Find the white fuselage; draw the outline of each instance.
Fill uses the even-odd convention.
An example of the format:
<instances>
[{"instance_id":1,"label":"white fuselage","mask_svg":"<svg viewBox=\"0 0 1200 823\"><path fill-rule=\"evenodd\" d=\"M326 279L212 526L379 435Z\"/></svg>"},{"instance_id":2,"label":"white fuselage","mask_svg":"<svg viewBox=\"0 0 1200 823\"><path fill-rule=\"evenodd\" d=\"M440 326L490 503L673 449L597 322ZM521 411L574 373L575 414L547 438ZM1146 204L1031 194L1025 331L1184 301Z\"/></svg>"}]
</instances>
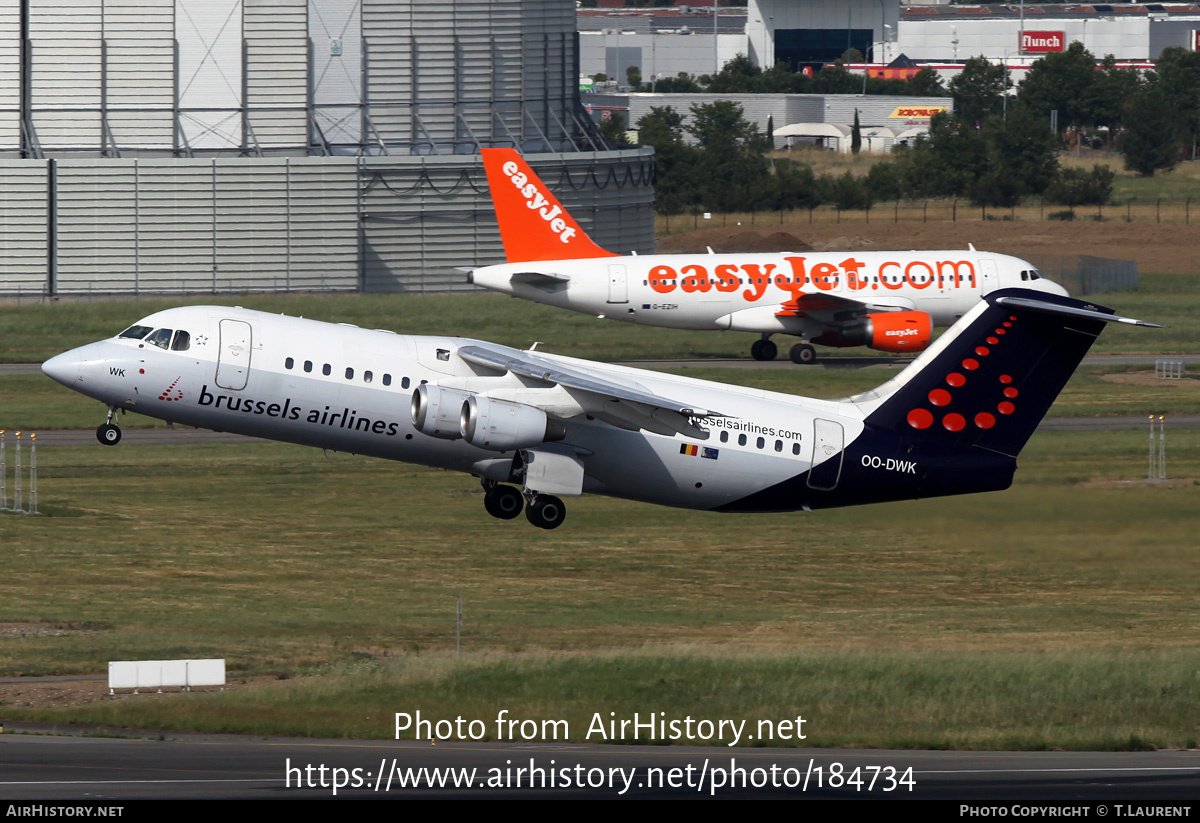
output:
<instances>
[{"instance_id":1,"label":"white fuselage","mask_svg":"<svg viewBox=\"0 0 1200 823\"><path fill-rule=\"evenodd\" d=\"M843 321L848 313L913 310L929 313L935 326L949 326L984 295L1002 287L1021 287L1065 295L1062 287L1033 275L1034 266L1015 257L984 252L982 251L812 252L757 254L684 254L635 256L500 264L473 270L472 282L486 288L541 303L636 323L674 328L728 330L813 337ZM780 309L798 297L822 297L836 297L829 308L790 313Z\"/></svg>"},{"instance_id":2,"label":"white fuselage","mask_svg":"<svg viewBox=\"0 0 1200 823\"><path fill-rule=\"evenodd\" d=\"M147 327L188 333L191 343L183 352L160 348L143 339L110 338L55 357L42 367L55 380L109 405L175 423L456 470L504 481L514 454L474 447L463 440L438 439L416 430L409 410L414 391L422 382L503 399L526 399L539 392L548 404L562 388L529 386L527 379L473 368L455 354L461 346L478 345L519 356L520 351L460 338L411 336L233 308L204 306L167 310L138 321ZM705 421L711 433L705 440L619 428L582 413L564 421L568 432L562 444L582 456L586 472L582 490L678 507L705 509L719 507L807 471L814 462L814 425L836 426L842 443L852 442L862 430L862 416L854 404L809 399L537 353L540 358L565 366L582 366L605 380L672 397L728 416ZM831 458L828 450L817 455L816 462Z\"/></svg>"}]
</instances>

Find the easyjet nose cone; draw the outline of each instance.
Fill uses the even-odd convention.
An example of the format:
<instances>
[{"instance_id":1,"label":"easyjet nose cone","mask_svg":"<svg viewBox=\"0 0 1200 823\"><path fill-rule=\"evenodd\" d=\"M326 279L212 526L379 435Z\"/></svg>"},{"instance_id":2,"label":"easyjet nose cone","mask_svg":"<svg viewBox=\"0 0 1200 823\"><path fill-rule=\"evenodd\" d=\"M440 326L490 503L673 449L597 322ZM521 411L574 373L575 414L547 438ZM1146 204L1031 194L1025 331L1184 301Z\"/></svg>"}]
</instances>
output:
<instances>
[{"instance_id":1,"label":"easyjet nose cone","mask_svg":"<svg viewBox=\"0 0 1200 823\"><path fill-rule=\"evenodd\" d=\"M78 381L81 359L77 351L72 350L56 356L44 362L41 367L44 374L65 386L71 387Z\"/></svg>"}]
</instances>

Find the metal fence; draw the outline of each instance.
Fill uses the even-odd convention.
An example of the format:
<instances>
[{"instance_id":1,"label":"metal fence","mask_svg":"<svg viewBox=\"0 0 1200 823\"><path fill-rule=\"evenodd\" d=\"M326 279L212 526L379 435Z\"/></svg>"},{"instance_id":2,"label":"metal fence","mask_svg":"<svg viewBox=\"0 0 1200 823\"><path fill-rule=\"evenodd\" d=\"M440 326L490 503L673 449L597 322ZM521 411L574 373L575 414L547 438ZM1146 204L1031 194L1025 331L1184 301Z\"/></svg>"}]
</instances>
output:
<instances>
[{"instance_id":1,"label":"metal fence","mask_svg":"<svg viewBox=\"0 0 1200 823\"><path fill-rule=\"evenodd\" d=\"M1087 255L1027 254L1024 258L1035 265L1045 275L1064 286L1071 295L1079 296L1136 289L1139 283L1137 262L1097 257Z\"/></svg>"}]
</instances>

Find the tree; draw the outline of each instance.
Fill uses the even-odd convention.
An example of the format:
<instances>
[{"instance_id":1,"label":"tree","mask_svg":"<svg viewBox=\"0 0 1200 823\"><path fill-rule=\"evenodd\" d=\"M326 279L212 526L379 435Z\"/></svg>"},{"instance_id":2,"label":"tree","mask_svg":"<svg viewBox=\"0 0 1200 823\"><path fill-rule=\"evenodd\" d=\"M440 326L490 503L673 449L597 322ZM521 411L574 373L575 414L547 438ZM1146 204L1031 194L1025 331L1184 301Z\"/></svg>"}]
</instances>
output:
<instances>
[{"instance_id":1,"label":"tree","mask_svg":"<svg viewBox=\"0 0 1200 823\"><path fill-rule=\"evenodd\" d=\"M851 139L851 150L852 154L856 155L860 153L862 145L862 137L858 110L856 107L855 111Z\"/></svg>"},{"instance_id":2,"label":"tree","mask_svg":"<svg viewBox=\"0 0 1200 823\"><path fill-rule=\"evenodd\" d=\"M741 106L729 101L718 101L708 104L693 105L691 123L686 130L697 139L699 146L694 169L703 186L700 197L712 208L723 211L752 210L761 205L768 199L768 182L769 168L763 153L766 144L755 125L745 120Z\"/></svg>"},{"instance_id":3,"label":"tree","mask_svg":"<svg viewBox=\"0 0 1200 823\"><path fill-rule=\"evenodd\" d=\"M631 144L626 132L626 116L623 112L611 111L609 117L600 123L600 130L608 144L612 146Z\"/></svg>"},{"instance_id":4,"label":"tree","mask_svg":"<svg viewBox=\"0 0 1200 823\"><path fill-rule=\"evenodd\" d=\"M696 193L698 183L693 172L697 151L683 142L683 116L669 106L651 107L650 112L637 121L639 143L654 147L656 154L656 183L655 188L656 210L663 214L678 214L699 198Z\"/></svg>"},{"instance_id":5,"label":"tree","mask_svg":"<svg viewBox=\"0 0 1200 823\"><path fill-rule=\"evenodd\" d=\"M911 96L941 96L945 94L941 86L941 78L935 70L927 66L920 69L904 82L903 90L899 93Z\"/></svg>"},{"instance_id":6,"label":"tree","mask_svg":"<svg viewBox=\"0 0 1200 823\"><path fill-rule=\"evenodd\" d=\"M700 93L703 89L693 76L685 72L681 72L674 78L667 77L657 79L654 84L654 90L659 93Z\"/></svg>"},{"instance_id":7,"label":"tree","mask_svg":"<svg viewBox=\"0 0 1200 823\"><path fill-rule=\"evenodd\" d=\"M1093 125L1103 108L1101 101L1102 90L1101 73L1096 71L1096 58L1076 40L1063 52L1048 55L1032 64L1018 91L1018 99L1039 116L1048 117L1051 111L1058 111L1058 128L1060 132L1069 127L1081 128Z\"/></svg>"},{"instance_id":8,"label":"tree","mask_svg":"<svg viewBox=\"0 0 1200 823\"><path fill-rule=\"evenodd\" d=\"M1175 46L1163 50L1157 63L1156 70L1150 78L1150 84L1155 86L1161 91L1163 98L1170 101L1180 118L1180 136L1189 150L1193 147L1200 132L1200 52L1192 52Z\"/></svg>"},{"instance_id":9,"label":"tree","mask_svg":"<svg viewBox=\"0 0 1200 823\"><path fill-rule=\"evenodd\" d=\"M864 178L856 177L848 171L839 177L827 176L821 178L825 199L833 202L839 211L852 210L869 210L873 204L874 200L873 194Z\"/></svg>"},{"instance_id":10,"label":"tree","mask_svg":"<svg viewBox=\"0 0 1200 823\"><path fill-rule=\"evenodd\" d=\"M960 73L949 83L948 90L953 98L955 114L967 124L981 124L986 117L1001 112L1004 94L1008 85L1007 72L1003 66L994 65L983 56L968 59Z\"/></svg>"},{"instance_id":11,"label":"tree","mask_svg":"<svg viewBox=\"0 0 1200 823\"><path fill-rule=\"evenodd\" d=\"M861 92L862 82L839 65L824 67L817 72L812 82L811 89L813 93L822 94L851 94Z\"/></svg>"},{"instance_id":12,"label":"tree","mask_svg":"<svg viewBox=\"0 0 1200 823\"><path fill-rule=\"evenodd\" d=\"M1102 205L1108 202L1111 197L1115 173L1106 166L1096 164L1090 173L1080 169L1060 169L1058 176L1045 191L1047 201L1072 207L1083 205Z\"/></svg>"},{"instance_id":13,"label":"tree","mask_svg":"<svg viewBox=\"0 0 1200 823\"><path fill-rule=\"evenodd\" d=\"M993 205L1013 205L1017 199L1027 194L1041 194L1058 173L1057 151L1059 143L1057 136L1050 130L1047 123L1024 106L1018 103L1009 108L1005 119L994 116L984 122L983 135L987 151L987 168L1002 180L1003 202L989 201Z\"/></svg>"},{"instance_id":14,"label":"tree","mask_svg":"<svg viewBox=\"0 0 1200 823\"><path fill-rule=\"evenodd\" d=\"M718 73L709 80L707 91L717 93L746 93L756 91L754 87L754 80L762 73L761 69L744 54L738 54L731 60L727 61Z\"/></svg>"},{"instance_id":15,"label":"tree","mask_svg":"<svg viewBox=\"0 0 1200 823\"><path fill-rule=\"evenodd\" d=\"M1126 128L1118 141L1118 148L1123 156L1126 168L1148 178L1159 170L1170 170L1180 161L1182 154L1181 142L1185 135L1185 125L1177 104L1160 87L1149 87L1134 97L1126 123Z\"/></svg>"},{"instance_id":16,"label":"tree","mask_svg":"<svg viewBox=\"0 0 1200 823\"><path fill-rule=\"evenodd\" d=\"M626 75L627 81L630 87L635 90L641 86L641 79L640 68L636 66L629 66L626 70Z\"/></svg>"}]
</instances>

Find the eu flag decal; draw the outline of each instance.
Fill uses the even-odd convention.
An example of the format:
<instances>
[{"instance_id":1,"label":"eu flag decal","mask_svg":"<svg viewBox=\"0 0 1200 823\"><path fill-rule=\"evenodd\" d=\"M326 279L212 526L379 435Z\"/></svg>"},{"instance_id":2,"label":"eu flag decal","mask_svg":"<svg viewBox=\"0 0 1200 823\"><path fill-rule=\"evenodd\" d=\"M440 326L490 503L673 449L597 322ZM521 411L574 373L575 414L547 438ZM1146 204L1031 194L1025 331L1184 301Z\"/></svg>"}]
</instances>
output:
<instances>
[{"instance_id":1,"label":"eu flag decal","mask_svg":"<svg viewBox=\"0 0 1200 823\"><path fill-rule=\"evenodd\" d=\"M703 447L692 444L681 444L680 451L680 455L697 456L708 459L718 459L719 455L719 449L715 448Z\"/></svg>"}]
</instances>

